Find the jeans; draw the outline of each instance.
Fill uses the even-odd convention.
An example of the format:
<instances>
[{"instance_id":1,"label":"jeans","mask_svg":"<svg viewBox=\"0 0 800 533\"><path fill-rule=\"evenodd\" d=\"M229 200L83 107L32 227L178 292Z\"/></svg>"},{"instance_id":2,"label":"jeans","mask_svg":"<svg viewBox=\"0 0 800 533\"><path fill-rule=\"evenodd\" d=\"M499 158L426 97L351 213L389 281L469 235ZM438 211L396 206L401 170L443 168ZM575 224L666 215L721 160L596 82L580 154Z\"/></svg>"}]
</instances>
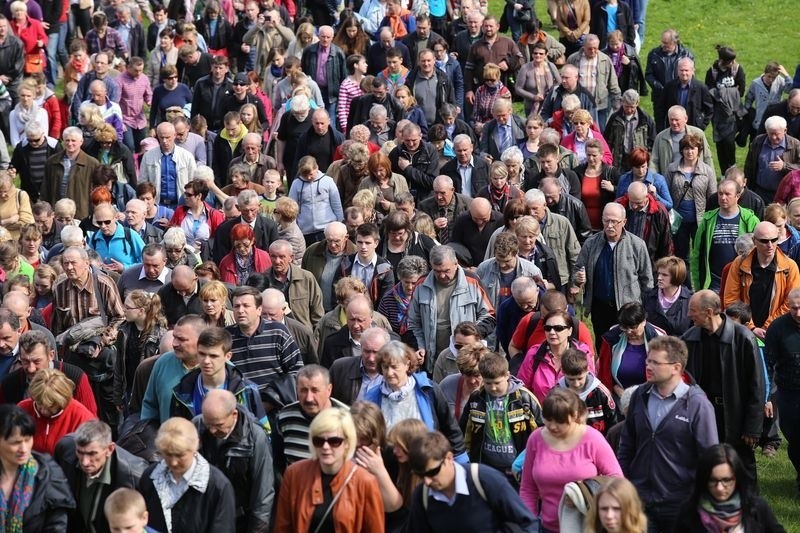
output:
<instances>
[{"instance_id":1,"label":"jeans","mask_svg":"<svg viewBox=\"0 0 800 533\"><path fill-rule=\"evenodd\" d=\"M66 40L68 29L68 25L66 22L59 25L59 31L56 33L48 33L47 56L47 67L45 71L48 86L52 89L56 84L58 76L58 64L65 65L67 61Z\"/></svg>"},{"instance_id":2,"label":"jeans","mask_svg":"<svg viewBox=\"0 0 800 533\"><path fill-rule=\"evenodd\" d=\"M596 117L598 129L602 132L604 132L606 126L608 115L608 107L603 109L596 109L597 119Z\"/></svg>"},{"instance_id":3,"label":"jeans","mask_svg":"<svg viewBox=\"0 0 800 533\"><path fill-rule=\"evenodd\" d=\"M514 42L518 42L521 36L522 32L522 23L513 16L514 11L513 7L506 9L506 19L510 30L512 35L512 39Z\"/></svg>"},{"instance_id":4,"label":"jeans","mask_svg":"<svg viewBox=\"0 0 800 533\"><path fill-rule=\"evenodd\" d=\"M123 144L129 148L133 154L138 153L138 148L142 140L146 138L148 131L147 127L140 129L135 129L127 125L123 135Z\"/></svg>"},{"instance_id":5,"label":"jeans","mask_svg":"<svg viewBox=\"0 0 800 533\"><path fill-rule=\"evenodd\" d=\"M779 388L777 392L777 403L780 416L779 422L780 428L786 438L788 457L795 469L798 488L800 488L800 390L787 390Z\"/></svg>"},{"instance_id":6,"label":"jeans","mask_svg":"<svg viewBox=\"0 0 800 533\"><path fill-rule=\"evenodd\" d=\"M642 46L644 45L646 13L647 9L649 0L639 0L639 15L637 19L633 22L639 25L638 32Z\"/></svg>"}]
</instances>

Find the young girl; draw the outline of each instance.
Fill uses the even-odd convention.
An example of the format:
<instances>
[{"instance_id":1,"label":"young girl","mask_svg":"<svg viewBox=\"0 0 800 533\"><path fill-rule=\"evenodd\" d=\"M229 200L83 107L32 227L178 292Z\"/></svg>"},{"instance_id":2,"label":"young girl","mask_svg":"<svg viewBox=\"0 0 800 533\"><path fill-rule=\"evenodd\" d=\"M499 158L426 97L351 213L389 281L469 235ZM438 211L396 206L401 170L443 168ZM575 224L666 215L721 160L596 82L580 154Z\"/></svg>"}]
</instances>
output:
<instances>
[{"instance_id":1,"label":"young girl","mask_svg":"<svg viewBox=\"0 0 800 533\"><path fill-rule=\"evenodd\" d=\"M261 126L258 120L257 107L251 103L247 103L242 106L239 111L242 124L248 129L248 132L262 134Z\"/></svg>"},{"instance_id":2,"label":"young girl","mask_svg":"<svg viewBox=\"0 0 800 533\"><path fill-rule=\"evenodd\" d=\"M523 155L525 160L533 156L538 152L539 146L539 137L544 127L544 120L540 115L536 114L528 117L526 121L525 128L527 138L525 141L520 143L519 147Z\"/></svg>"}]
</instances>

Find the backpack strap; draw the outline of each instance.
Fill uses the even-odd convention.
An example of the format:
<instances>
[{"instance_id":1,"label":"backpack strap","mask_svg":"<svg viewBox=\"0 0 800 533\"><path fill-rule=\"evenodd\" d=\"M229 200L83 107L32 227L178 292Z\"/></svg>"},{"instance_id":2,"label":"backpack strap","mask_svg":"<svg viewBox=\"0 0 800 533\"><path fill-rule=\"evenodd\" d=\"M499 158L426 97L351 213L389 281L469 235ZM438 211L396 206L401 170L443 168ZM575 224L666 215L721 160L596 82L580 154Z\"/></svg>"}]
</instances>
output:
<instances>
[{"instance_id":1,"label":"backpack strap","mask_svg":"<svg viewBox=\"0 0 800 533\"><path fill-rule=\"evenodd\" d=\"M130 248L130 253L132 254L134 250L134 246L131 231L131 230L127 225L123 226L124 232L124 247L129 244ZM123 249L126 254L128 253L127 249Z\"/></svg>"},{"instance_id":2,"label":"backpack strap","mask_svg":"<svg viewBox=\"0 0 800 533\"><path fill-rule=\"evenodd\" d=\"M476 490L480 496L483 500L488 502L486 494L479 477L479 463L470 463L470 470L471 478L475 486Z\"/></svg>"}]
</instances>

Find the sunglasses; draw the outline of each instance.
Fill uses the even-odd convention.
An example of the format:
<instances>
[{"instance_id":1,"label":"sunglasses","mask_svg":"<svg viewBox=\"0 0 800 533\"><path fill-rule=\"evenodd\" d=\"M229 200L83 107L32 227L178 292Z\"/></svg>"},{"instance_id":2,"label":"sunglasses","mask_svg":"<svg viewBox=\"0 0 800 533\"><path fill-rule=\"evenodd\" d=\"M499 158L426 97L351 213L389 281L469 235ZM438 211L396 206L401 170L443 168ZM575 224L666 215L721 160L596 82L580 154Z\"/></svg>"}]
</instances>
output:
<instances>
[{"instance_id":1,"label":"sunglasses","mask_svg":"<svg viewBox=\"0 0 800 533\"><path fill-rule=\"evenodd\" d=\"M250 84L247 82L234 82L233 85L238 86L246 86Z\"/></svg>"},{"instance_id":2,"label":"sunglasses","mask_svg":"<svg viewBox=\"0 0 800 533\"><path fill-rule=\"evenodd\" d=\"M762 244L775 243L780 239L778 237L770 239L766 238L763 238L755 239Z\"/></svg>"},{"instance_id":3,"label":"sunglasses","mask_svg":"<svg viewBox=\"0 0 800 533\"><path fill-rule=\"evenodd\" d=\"M439 465L427 471L423 472L414 472L414 474L421 478L433 478L439 474L444 464L446 459L443 459L439 464Z\"/></svg>"},{"instance_id":4,"label":"sunglasses","mask_svg":"<svg viewBox=\"0 0 800 533\"><path fill-rule=\"evenodd\" d=\"M99 226L103 226L110 225L112 222L112 220L97 220L96 223L99 228Z\"/></svg>"},{"instance_id":5,"label":"sunglasses","mask_svg":"<svg viewBox=\"0 0 800 533\"><path fill-rule=\"evenodd\" d=\"M336 437L321 437L317 436L312 438L312 443L315 448L322 448L326 443L332 448L339 448L343 444L345 439L342 437L334 436Z\"/></svg>"},{"instance_id":6,"label":"sunglasses","mask_svg":"<svg viewBox=\"0 0 800 533\"><path fill-rule=\"evenodd\" d=\"M565 325L546 325L544 326L543 327L544 331L549 332L554 331L558 332L562 332L568 329L570 329L569 326Z\"/></svg>"},{"instance_id":7,"label":"sunglasses","mask_svg":"<svg viewBox=\"0 0 800 533\"><path fill-rule=\"evenodd\" d=\"M201 195L197 193L196 193L185 192L184 195L186 197L196 197Z\"/></svg>"}]
</instances>

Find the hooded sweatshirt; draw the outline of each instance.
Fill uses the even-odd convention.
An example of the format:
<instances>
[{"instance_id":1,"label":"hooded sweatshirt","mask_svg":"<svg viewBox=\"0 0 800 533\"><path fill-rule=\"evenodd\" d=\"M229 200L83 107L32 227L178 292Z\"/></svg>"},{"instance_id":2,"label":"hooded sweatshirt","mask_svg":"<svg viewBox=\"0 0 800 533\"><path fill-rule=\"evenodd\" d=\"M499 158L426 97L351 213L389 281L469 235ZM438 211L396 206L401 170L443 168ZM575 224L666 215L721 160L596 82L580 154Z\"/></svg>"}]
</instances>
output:
<instances>
[{"instance_id":1,"label":"hooded sweatshirt","mask_svg":"<svg viewBox=\"0 0 800 533\"><path fill-rule=\"evenodd\" d=\"M578 393L581 400L583 400L587 407L587 425L593 427L604 435L611 427L617 423L616 406L612 395L606 387L592 373L588 373L584 387L582 391ZM562 376L558 382L558 386L562 388L569 388L566 382L566 377Z\"/></svg>"}]
</instances>

